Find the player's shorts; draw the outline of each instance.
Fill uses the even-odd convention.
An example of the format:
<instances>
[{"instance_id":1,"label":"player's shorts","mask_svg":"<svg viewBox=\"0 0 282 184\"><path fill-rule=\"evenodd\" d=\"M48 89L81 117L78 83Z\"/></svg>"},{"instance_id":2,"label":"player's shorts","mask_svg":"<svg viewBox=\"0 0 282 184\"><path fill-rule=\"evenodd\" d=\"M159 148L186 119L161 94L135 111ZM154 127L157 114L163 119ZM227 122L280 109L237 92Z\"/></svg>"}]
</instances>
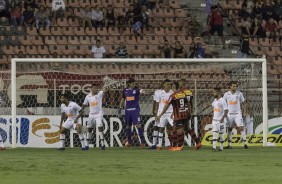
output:
<instances>
[{"instance_id":1,"label":"player's shorts","mask_svg":"<svg viewBox=\"0 0 282 184\"><path fill-rule=\"evenodd\" d=\"M227 118L226 127L230 128L235 127L240 127L244 126L242 115L243 114L240 113L236 114L228 114Z\"/></svg>"},{"instance_id":2,"label":"player's shorts","mask_svg":"<svg viewBox=\"0 0 282 184\"><path fill-rule=\"evenodd\" d=\"M140 123L140 110L138 109L134 110L125 110L125 121L127 125L135 125L139 123Z\"/></svg>"},{"instance_id":3,"label":"player's shorts","mask_svg":"<svg viewBox=\"0 0 282 184\"><path fill-rule=\"evenodd\" d=\"M214 25L211 27L210 34L213 35L216 31L218 36L223 36L223 25Z\"/></svg>"},{"instance_id":4,"label":"player's shorts","mask_svg":"<svg viewBox=\"0 0 282 184\"><path fill-rule=\"evenodd\" d=\"M212 130L213 132L224 133L225 125L225 123L220 123L220 120L212 120Z\"/></svg>"},{"instance_id":5,"label":"player's shorts","mask_svg":"<svg viewBox=\"0 0 282 184\"><path fill-rule=\"evenodd\" d=\"M88 119L87 126L87 128L95 128L96 124L98 128L99 127L103 127L103 115L104 114L100 113L96 115L90 115Z\"/></svg>"},{"instance_id":6,"label":"player's shorts","mask_svg":"<svg viewBox=\"0 0 282 184\"><path fill-rule=\"evenodd\" d=\"M167 114L163 114L160 119L160 123L159 121L158 126L159 127L163 128L167 126L167 124L170 124L170 126L173 126L173 119L171 119L171 113L165 113Z\"/></svg>"},{"instance_id":7,"label":"player's shorts","mask_svg":"<svg viewBox=\"0 0 282 184\"><path fill-rule=\"evenodd\" d=\"M75 125L74 120L69 120L67 119L63 124L62 126L67 129L69 130L76 129L76 123ZM77 122L77 124L81 124L81 119L79 118Z\"/></svg>"}]
</instances>

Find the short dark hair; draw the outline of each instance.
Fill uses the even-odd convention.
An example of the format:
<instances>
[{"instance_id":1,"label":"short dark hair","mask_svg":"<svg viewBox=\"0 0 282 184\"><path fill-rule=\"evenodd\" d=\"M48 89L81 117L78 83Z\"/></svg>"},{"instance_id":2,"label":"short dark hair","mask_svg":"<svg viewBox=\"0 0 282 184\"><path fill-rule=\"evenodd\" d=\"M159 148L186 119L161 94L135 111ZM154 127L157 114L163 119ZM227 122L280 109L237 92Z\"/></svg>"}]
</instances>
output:
<instances>
[{"instance_id":1,"label":"short dark hair","mask_svg":"<svg viewBox=\"0 0 282 184\"><path fill-rule=\"evenodd\" d=\"M229 84L229 86L233 86L231 85L234 84L238 85L238 82L236 81L230 81Z\"/></svg>"},{"instance_id":2,"label":"short dark hair","mask_svg":"<svg viewBox=\"0 0 282 184\"><path fill-rule=\"evenodd\" d=\"M172 81L170 79L166 79L161 83L170 82Z\"/></svg>"},{"instance_id":3,"label":"short dark hair","mask_svg":"<svg viewBox=\"0 0 282 184\"><path fill-rule=\"evenodd\" d=\"M177 90L179 89L179 83L175 81L174 80L174 84Z\"/></svg>"},{"instance_id":4,"label":"short dark hair","mask_svg":"<svg viewBox=\"0 0 282 184\"><path fill-rule=\"evenodd\" d=\"M69 92L64 92L66 93L63 93L59 96L65 96L63 97L69 100L70 96Z\"/></svg>"},{"instance_id":5,"label":"short dark hair","mask_svg":"<svg viewBox=\"0 0 282 184\"><path fill-rule=\"evenodd\" d=\"M101 42L100 38L99 40L98 38L96 41L97 44L97 42Z\"/></svg>"},{"instance_id":6,"label":"short dark hair","mask_svg":"<svg viewBox=\"0 0 282 184\"><path fill-rule=\"evenodd\" d=\"M214 87L214 90L220 92L221 90L221 88L219 87Z\"/></svg>"},{"instance_id":7,"label":"short dark hair","mask_svg":"<svg viewBox=\"0 0 282 184\"><path fill-rule=\"evenodd\" d=\"M97 83L92 83L91 87L95 86L99 86L98 85Z\"/></svg>"}]
</instances>

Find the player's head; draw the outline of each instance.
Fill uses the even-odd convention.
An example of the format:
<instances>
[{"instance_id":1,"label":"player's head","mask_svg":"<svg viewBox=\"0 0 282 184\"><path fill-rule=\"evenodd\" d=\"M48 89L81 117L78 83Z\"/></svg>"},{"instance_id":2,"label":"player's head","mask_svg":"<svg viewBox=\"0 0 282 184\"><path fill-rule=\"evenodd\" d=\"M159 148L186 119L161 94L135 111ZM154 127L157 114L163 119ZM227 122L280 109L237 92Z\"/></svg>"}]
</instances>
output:
<instances>
[{"instance_id":1,"label":"player's head","mask_svg":"<svg viewBox=\"0 0 282 184\"><path fill-rule=\"evenodd\" d=\"M238 84L236 81L231 81L229 85L230 85L230 89L233 93L234 92L237 90Z\"/></svg>"},{"instance_id":2,"label":"player's head","mask_svg":"<svg viewBox=\"0 0 282 184\"><path fill-rule=\"evenodd\" d=\"M136 87L136 80L133 78L129 78L127 81L128 86L132 89L132 88Z\"/></svg>"},{"instance_id":3,"label":"player's head","mask_svg":"<svg viewBox=\"0 0 282 184\"><path fill-rule=\"evenodd\" d=\"M185 88L187 83L186 78L185 80L184 78L180 80L179 83L179 88Z\"/></svg>"},{"instance_id":4,"label":"player's head","mask_svg":"<svg viewBox=\"0 0 282 184\"><path fill-rule=\"evenodd\" d=\"M101 45L101 41L102 40L98 39L96 41L96 46L99 48Z\"/></svg>"},{"instance_id":5,"label":"player's head","mask_svg":"<svg viewBox=\"0 0 282 184\"><path fill-rule=\"evenodd\" d=\"M91 91L92 95L96 94L98 90L98 84L97 83L93 83L91 86Z\"/></svg>"},{"instance_id":6,"label":"player's head","mask_svg":"<svg viewBox=\"0 0 282 184\"><path fill-rule=\"evenodd\" d=\"M60 96L60 99L61 103L67 104L69 101L69 97L70 99L69 95L70 97L69 93L65 92L66 93L62 93Z\"/></svg>"},{"instance_id":7,"label":"player's head","mask_svg":"<svg viewBox=\"0 0 282 184\"><path fill-rule=\"evenodd\" d=\"M175 81L172 83L172 89L173 91L177 91L179 88L179 83Z\"/></svg>"},{"instance_id":8,"label":"player's head","mask_svg":"<svg viewBox=\"0 0 282 184\"><path fill-rule=\"evenodd\" d=\"M167 79L166 78L163 82L163 89L166 90L170 90L171 88L171 80Z\"/></svg>"},{"instance_id":9,"label":"player's head","mask_svg":"<svg viewBox=\"0 0 282 184\"><path fill-rule=\"evenodd\" d=\"M216 99L217 98L221 96L221 88L217 87L216 86L213 90L213 95Z\"/></svg>"}]
</instances>

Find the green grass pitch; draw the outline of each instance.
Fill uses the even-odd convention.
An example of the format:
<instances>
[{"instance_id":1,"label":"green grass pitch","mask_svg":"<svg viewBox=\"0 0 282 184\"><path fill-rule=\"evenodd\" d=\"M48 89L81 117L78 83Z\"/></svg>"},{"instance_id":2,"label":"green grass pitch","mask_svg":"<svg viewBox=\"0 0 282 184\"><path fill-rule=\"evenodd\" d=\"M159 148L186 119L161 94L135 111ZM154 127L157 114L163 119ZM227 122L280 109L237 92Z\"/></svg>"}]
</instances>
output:
<instances>
[{"instance_id":1,"label":"green grass pitch","mask_svg":"<svg viewBox=\"0 0 282 184\"><path fill-rule=\"evenodd\" d=\"M210 148L206 147L198 151L195 151L189 148L179 152L164 151L154 151L145 149L133 148L109 148L104 151L96 149L92 149L88 151L81 151L77 148L63 151L58 151L54 149L10 149L0 153L0 184L64 184L62 183L73 184L83 183L88 184L104 183L115 184L137 184L141 183L148 184L154 183L169 184L202 184L206 183L227 184L282 184L282 148L276 147L270 147L266 148L258 147L252 147L247 150L240 148L235 148L231 150L225 150L222 152L213 152Z\"/></svg>"}]
</instances>

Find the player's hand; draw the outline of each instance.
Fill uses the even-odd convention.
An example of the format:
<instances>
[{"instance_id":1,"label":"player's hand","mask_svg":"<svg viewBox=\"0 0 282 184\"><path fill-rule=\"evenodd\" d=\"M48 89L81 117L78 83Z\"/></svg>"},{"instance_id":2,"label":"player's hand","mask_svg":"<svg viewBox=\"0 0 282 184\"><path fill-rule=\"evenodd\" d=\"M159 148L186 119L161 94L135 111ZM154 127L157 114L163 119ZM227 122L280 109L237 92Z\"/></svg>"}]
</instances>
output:
<instances>
[{"instance_id":1,"label":"player's hand","mask_svg":"<svg viewBox=\"0 0 282 184\"><path fill-rule=\"evenodd\" d=\"M224 123L224 119L223 117L220 121L220 123Z\"/></svg>"}]
</instances>

